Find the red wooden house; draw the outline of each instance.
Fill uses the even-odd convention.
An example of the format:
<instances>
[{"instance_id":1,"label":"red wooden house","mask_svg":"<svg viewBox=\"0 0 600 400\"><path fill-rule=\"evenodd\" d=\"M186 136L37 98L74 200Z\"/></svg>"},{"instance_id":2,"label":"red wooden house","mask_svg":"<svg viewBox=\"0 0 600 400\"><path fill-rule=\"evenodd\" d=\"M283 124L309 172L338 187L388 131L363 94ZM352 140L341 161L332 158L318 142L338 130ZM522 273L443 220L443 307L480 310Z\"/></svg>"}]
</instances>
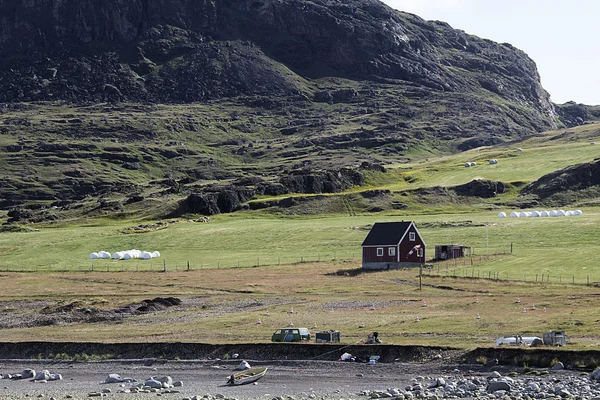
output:
<instances>
[{"instance_id":1,"label":"red wooden house","mask_svg":"<svg viewBox=\"0 0 600 400\"><path fill-rule=\"evenodd\" d=\"M396 269L406 267L417 267L424 263L426 245L415 225L413 221L405 221L401 222L393 222L375 223L362 244L362 269Z\"/></svg>"}]
</instances>

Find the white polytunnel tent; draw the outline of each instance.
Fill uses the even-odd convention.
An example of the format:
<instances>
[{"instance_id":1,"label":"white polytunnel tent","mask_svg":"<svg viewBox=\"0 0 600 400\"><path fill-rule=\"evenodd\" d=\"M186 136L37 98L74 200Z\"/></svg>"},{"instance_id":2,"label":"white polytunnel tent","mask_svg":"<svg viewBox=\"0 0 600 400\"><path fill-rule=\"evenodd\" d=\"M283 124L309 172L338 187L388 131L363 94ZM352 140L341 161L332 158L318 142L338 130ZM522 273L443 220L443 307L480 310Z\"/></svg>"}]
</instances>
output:
<instances>
[{"instance_id":1,"label":"white polytunnel tent","mask_svg":"<svg viewBox=\"0 0 600 400\"><path fill-rule=\"evenodd\" d=\"M513 212L510 213L510 217L513 218L519 218L520 214L519 216L519 213L513 211Z\"/></svg>"},{"instance_id":2,"label":"white polytunnel tent","mask_svg":"<svg viewBox=\"0 0 600 400\"><path fill-rule=\"evenodd\" d=\"M505 212L501 212L498 214L498 218L506 218L506 216L507 216Z\"/></svg>"}]
</instances>

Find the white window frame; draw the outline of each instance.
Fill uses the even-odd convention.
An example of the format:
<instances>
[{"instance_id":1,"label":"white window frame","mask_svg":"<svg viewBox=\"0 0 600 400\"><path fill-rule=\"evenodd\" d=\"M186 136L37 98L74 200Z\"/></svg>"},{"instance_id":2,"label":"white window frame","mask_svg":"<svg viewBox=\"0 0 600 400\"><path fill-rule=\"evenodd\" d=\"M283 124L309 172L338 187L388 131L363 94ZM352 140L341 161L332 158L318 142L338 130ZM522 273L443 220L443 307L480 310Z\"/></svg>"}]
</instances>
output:
<instances>
[{"instance_id":1,"label":"white window frame","mask_svg":"<svg viewBox=\"0 0 600 400\"><path fill-rule=\"evenodd\" d=\"M416 233L414 232L409 232L409 241L415 241L416 239Z\"/></svg>"},{"instance_id":2,"label":"white window frame","mask_svg":"<svg viewBox=\"0 0 600 400\"><path fill-rule=\"evenodd\" d=\"M389 247L388 250L388 256L395 256L396 254L396 248L394 247Z\"/></svg>"},{"instance_id":3,"label":"white window frame","mask_svg":"<svg viewBox=\"0 0 600 400\"><path fill-rule=\"evenodd\" d=\"M384 256L384 250L381 246L381 248L377 248L377 256L380 257Z\"/></svg>"},{"instance_id":4,"label":"white window frame","mask_svg":"<svg viewBox=\"0 0 600 400\"><path fill-rule=\"evenodd\" d=\"M421 257L423 257L423 250L424 249L420 248L416 250L416 256L420 258Z\"/></svg>"}]
</instances>

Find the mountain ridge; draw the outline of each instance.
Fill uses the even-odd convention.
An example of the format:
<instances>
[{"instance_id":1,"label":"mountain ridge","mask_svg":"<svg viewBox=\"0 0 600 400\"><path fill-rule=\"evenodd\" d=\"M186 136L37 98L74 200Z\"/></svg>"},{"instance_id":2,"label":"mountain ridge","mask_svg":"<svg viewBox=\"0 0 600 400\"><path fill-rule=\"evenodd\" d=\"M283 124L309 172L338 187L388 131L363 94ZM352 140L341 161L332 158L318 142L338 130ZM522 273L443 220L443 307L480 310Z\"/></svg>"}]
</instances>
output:
<instances>
[{"instance_id":1,"label":"mountain ridge","mask_svg":"<svg viewBox=\"0 0 600 400\"><path fill-rule=\"evenodd\" d=\"M0 137L4 151L0 158L7 174L0 178L1 208L17 207L31 203L69 204L94 197L94 208L113 210L109 196L121 196L121 203L147 196L168 196L183 202L159 213L165 215L186 206L214 210L217 202L237 210L252 195L345 190L349 184L362 184L361 168L380 170L382 165L517 140L556 127L564 117L571 126L586 122L579 107L565 106L557 113L541 83L535 64L522 50L473 36L439 21L426 21L412 14L395 11L377 0L301 0L279 1L134 0L33 2L24 0L0 0L0 79ZM347 168L359 174L350 180L333 178ZM189 203L191 193L206 203L200 206ZM256 187L256 176L265 182Z\"/></svg>"}]
</instances>

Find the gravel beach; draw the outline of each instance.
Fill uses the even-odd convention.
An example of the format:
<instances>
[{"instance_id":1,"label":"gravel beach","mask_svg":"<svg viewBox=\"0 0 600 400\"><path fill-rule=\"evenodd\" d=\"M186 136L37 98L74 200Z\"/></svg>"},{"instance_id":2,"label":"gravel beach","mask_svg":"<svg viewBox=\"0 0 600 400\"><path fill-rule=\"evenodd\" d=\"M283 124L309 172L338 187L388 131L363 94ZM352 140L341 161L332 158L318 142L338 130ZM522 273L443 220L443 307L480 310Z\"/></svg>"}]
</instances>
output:
<instances>
[{"instance_id":1,"label":"gravel beach","mask_svg":"<svg viewBox=\"0 0 600 400\"><path fill-rule=\"evenodd\" d=\"M254 366L269 366L268 374L256 383L242 386L225 386L226 379L241 361L156 361L151 364L142 360L75 363L31 360L0 361L0 373L4 374L1 384L0 399L84 399L97 397L127 399L153 398L158 396L176 400L205 398L210 399L361 399L384 398L406 399L479 398L508 398L515 399L557 398L600 399L600 385L587 374L566 370L544 370L515 374L518 369L505 366L484 367L477 365L444 365L436 362L422 363L378 363L374 364L327 361L247 361ZM21 373L24 369L45 370L61 375L61 380L37 382L30 379L10 379L9 375ZM136 391L131 389L152 377L167 377L171 377L176 386L163 389ZM109 374L117 374L123 378L133 378L138 382L104 383Z\"/></svg>"}]
</instances>

